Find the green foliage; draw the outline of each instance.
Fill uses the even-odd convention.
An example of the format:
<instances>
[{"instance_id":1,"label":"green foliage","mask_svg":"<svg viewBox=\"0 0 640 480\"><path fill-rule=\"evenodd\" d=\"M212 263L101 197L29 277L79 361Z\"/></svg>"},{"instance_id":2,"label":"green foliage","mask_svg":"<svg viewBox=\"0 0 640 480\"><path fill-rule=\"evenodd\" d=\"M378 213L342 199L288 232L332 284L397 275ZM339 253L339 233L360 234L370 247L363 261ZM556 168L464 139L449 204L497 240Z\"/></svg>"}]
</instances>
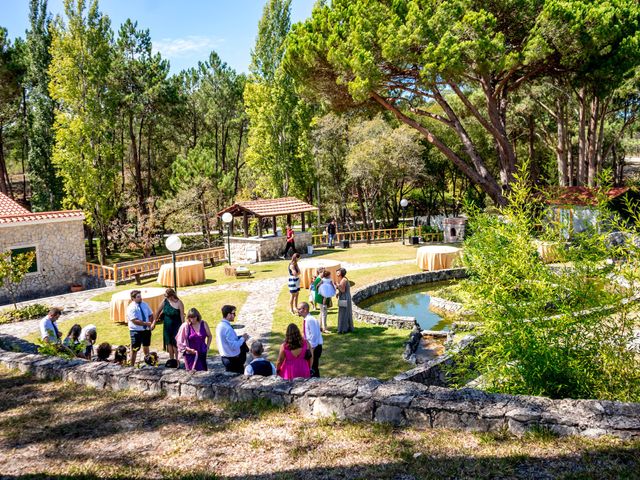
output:
<instances>
[{"instance_id":1,"label":"green foliage","mask_svg":"<svg viewBox=\"0 0 640 480\"><path fill-rule=\"evenodd\" d=\"M572 262L562 269L553 269L542 262L537 253L533 233L535 224L542 221L543 212L537 209L525 175L521 175L513 186L509 206L503 209L499 217L474 211L470 220L475 234L464 242L464 262L470 275L466 283L471 297L466 307L474 310L482 322L482 340L484 347L468 357L459 373L462 379L472 370L483 376L483 382L490 390L508 393L542 395L557 398L598 398L637 402L640 398L640 357L631 347L636 321L633 312L635 305L625 300L637 292L640 285L640 250L631 240L615 246L607 234L594 229L572 243L566 257ZM638 233L629 229L601 206L598 228L614 228L631 238Z\"/></svg>"},{"instance_id":2,"label":"green foliage","mask_svg":"<svg viewBox=\"0 0 640 480\"><path fill-rule=\"evenodd\" d=\"M16 299L18 287L25 277L34 261L36 256L35 252L27 252L15 255L12 255L11 252L0 253L0 284L6 288L10 295L15 308L17 311Z\"/></svg>"},{"instance_id":3,"label":"green foliage","mask_svg":"<svg viewBox=\"0 0 640 480\"><path fill-rule=\"evenodd\" d=\"M76 345L71 345L70 347L64 346L60 344L38 341L38 353L44 355L55 356L70 360L78 358L78 354L82 354L86 345L82 342Z\"/></svg>"},{"instance_id":4,"label":"green foliage","mask_svg":"<svg viewBox=\"0 0 640 480\"><path fill-rule=\"evenodd\" d=\"M32 304L17 309L0 313L0 324L15 322L32 319L40 318L46 315L51 307L41 304Z\"/></svg>"},{"instance_id":5,"label":"green foliage","mask_svg":"<svg viewBox=\"0 0 640 480\"><path fill-rule=\"evenodd\" d=\"M109 88L109 79L114 58L113 39L109 19L98 10L97 0L93 0L87 10L84 0L65 0L65 12L68 19L68 26L59 17L52 32L50 76L49 88L51 96L60 105L55 114L55 143L53 161L64 180L65 206L83 209L91 226L99 232L101 237L100 261L104 261L109 222L115 215L119 201L117 197L118 149L114 136L114 130L117 98L114 91Z\"/></svg>"}]
</instances>

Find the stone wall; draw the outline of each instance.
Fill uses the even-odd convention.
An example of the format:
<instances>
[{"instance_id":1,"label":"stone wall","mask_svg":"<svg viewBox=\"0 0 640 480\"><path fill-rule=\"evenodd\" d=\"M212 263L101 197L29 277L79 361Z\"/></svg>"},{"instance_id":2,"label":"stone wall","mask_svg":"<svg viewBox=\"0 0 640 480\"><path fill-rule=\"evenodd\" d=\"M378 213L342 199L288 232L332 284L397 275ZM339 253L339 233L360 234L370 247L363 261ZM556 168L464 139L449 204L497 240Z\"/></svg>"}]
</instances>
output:
<instances>
[{"instance_id":1,"label":"stone wall","mask_svg":"<svg viewBox=\"0 0 640 480\"><path fill-rule=\"evenodd\" d=\"M404 287L463 278L467 275L465 269L461 268L454 269L442 270L408 275L387 280L377 283L365 286L357 290L352 294L353 306L353 315L355 319L363 322L397 328L406 329L412 329L416 322L415 317L408 317L385 314L369 311L363 308L358 307L359 303L375 295Z\"/></svg>"},{"instance_id":2,"label":"stone wall","mask_svg":"<svg viewBox=\"0 0 640 480\"><path fill-rule=\"evenodd\" d=\"M57 220L49 223L21 224L9 224L0 226L0 252L13 248L32 246L36 246L38 272L28 274L19 287L18 295L20 300L26 300L46 296L50 296L69 292L69 288L72 283L81 283L86 267L86 261L83 224L83 219L74 218L67 220ZM0 304L7 303L11 300L6 288L0 288Z\"/></svg>"},{"instance_id":3,"label":"stone wall","mask_svg":"<svg viewBox=\"0 0 640 480\"><path fill-rule=\"evenodd\" d=\"M623 438L640 438L640 404L590 400L553 400L539 397L492 394L473 389L457 390L397 380L383 382L372 378L318 378L289 381L274 377L250 377L210 372L193 373L182 370L146 367L141 368L123 367L108 362L91 362L0 350L0 365L10 369L17 369L41 379L70 381L95 388L115 391L128 389L145 394L154 394L165 392L167 396L230 402L266 399L276 405L291 405L305 415L319 417L336 415L340 419L381 422L425 428L451 428L472 431L501 431L505 429L518 436L529 429L540 426L562 435L598 436L608 434ZM5 336L0 343L6 347L9 342Z\"/></svg>"},{"instance_id":4,"label":"stone wall","mask_svg":"<svg viewBox=\"0 0 640 480\"><path fill-rule=\"evenodd\" d=\"M231 257L232 263L243 263L252 260L252 256L251 252L255 252L256 260L259 262L276 259L283 254L286 244L286 237L282 236L275 237L274 236L260 238L256 237L230 237ZM297 252L302 254L307 252L307 246L312 244L312 234L308 231L295 233L295 243ZM225 252L228 257L227 241L225 242Z\"/></svg>"}]
</instances>

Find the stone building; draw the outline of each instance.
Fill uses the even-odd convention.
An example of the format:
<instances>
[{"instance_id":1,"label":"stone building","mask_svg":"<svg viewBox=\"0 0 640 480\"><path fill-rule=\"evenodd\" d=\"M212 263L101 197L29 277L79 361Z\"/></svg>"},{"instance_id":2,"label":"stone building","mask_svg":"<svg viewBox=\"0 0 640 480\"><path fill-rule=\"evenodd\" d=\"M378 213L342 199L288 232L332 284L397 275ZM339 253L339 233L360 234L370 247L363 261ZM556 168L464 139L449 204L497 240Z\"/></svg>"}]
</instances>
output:
<instances>
[{"instance_id":1,"label":"stone building","mask_svg":"<svg viewBox=\"0 0 640 480\"><path fill-rule=\"evenodd\" d=\"M68 292L72 284L81 282L86 266L86 261L83 222L85 217L81 211L30 212L0 192L0 252L9 252L16 254L32 251L37 255L35 261L19 288L17 297L21 300L36 298ZM9 292L4 287L0 287L0 305L10 302Z\"/></svg>"}]
</instances>

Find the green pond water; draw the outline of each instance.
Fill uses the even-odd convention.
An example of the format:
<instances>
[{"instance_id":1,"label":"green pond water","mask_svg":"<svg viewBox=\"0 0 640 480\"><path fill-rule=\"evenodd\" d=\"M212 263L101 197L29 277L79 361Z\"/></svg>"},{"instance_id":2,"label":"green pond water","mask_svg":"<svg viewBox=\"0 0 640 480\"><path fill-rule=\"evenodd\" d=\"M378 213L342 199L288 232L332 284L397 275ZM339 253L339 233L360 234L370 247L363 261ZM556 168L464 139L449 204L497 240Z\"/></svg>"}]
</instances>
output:
<instances>
[{"instance_id":1,"label":"green pond water","mask_svg":"<svg viewBox=\"0 0 640 480\"><path fill-rule=\"evenodd\" d=\"M452 320L451 316L442 316L430 310L429 306L430 302L430 297L429 293L436 289L449 284L449 282L438 282L438 283L418 285L410 287L406 287L374 296L360 302L359 307L375 312L403 316L415 317L420 327L425 330L440 330L445 331L449 330Z\"/></svg>"}]
</instances>

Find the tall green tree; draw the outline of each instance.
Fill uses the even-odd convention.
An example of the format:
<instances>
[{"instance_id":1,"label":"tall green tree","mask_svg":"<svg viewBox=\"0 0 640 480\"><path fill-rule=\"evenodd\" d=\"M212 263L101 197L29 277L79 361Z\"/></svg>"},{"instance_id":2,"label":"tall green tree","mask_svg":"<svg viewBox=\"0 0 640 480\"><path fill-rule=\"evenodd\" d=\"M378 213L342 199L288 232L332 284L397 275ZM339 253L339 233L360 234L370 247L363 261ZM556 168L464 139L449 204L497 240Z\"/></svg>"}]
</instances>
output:
<instances>
[{"instance_id":1,"label":"tall green tree","mask_svg":"<svg viewBox=\"0 0 640 480\"><path fill-rule=\"evenodd\" d=\"M317 5L310 19L294 28L287 47L287 65L304 86L341 109L373 101L393 113L397 118L418 131L498 204L506 203L503 190L508 189L518 163L508 119L512 94L534 79L570 73L579 77L585 64L596 66L599 73L615 67L613 60L620 54L626 69L633 63L633 46L637 44L640 7L635 0L613 0L608 2L577 0L509 0L490 2L471 0L411 0L404 2L364 0L337 0ZM435 133L436 123L455 133L461 148L454 148ZM483 155L481 142L486 134L492 140L493 152ZM564 25L563 34L555 38L544 24ZM471 133L478 126L482 131L480 138Z\"/></svg>"},{"instance_id":2,"label":"tall green tree","mask_svg":"<svg viewBox=\"0 0 640 480\"><path fill-rule=\"evenodd\" d=\"M30 28L26 35L27 55L27 72L26 85L28 89L29 117L29 125L28 132L29 144L28 155L29 177L31 192L31 203L34 210L55 210L60 208L63 200L63 190L62 179L58 175L52 160L52 155L54 140L54 134L53 130L55 105L49 93L48 88L50 80L48 71L51 60L50 48L51 44L51 35L49 29L51 18L47 11L47 0L30 0L30 10L29 14Z\"/></svg>"},{"instance_id":3,"label":"tall green tree","mask_svg":"<svg viewBox=\"0 0 640 480\"><path fill-rule=\"evenodd\" d=\"M257 182L257 192L280 196L295 194L311 199L314 181L308 136L314 108L307 104L298 96L293 78L282 67L286 37L290 27L290 0L271 0L265 6L258 28L258 35L252 55L251 74L245 88L244 97L250 124L247 154L247 160L254 171L262 173Z\"/></svg>"},{"instance_id":4,"label":"tall green tree","mask_svg":"<svg viewBox=\"0 0 640 480\"><path fill-rule=\"evenodd\" d=\"M117 211L119 200L116 196L119 152L114 129L116 124L117 98L109 84L115 53L109 18L99 11L97 0L91 1L88 8L84 0L65 0L66 25L61 17L57 18L52 33L50 76L50 93L57 106L55 113L55 146L53 154L53 161L64 180L65 195L64 206L77 207L84 209L90 224L100 236L100 261L104 263L110 222Z\"/></svg>"}]
</instances>

